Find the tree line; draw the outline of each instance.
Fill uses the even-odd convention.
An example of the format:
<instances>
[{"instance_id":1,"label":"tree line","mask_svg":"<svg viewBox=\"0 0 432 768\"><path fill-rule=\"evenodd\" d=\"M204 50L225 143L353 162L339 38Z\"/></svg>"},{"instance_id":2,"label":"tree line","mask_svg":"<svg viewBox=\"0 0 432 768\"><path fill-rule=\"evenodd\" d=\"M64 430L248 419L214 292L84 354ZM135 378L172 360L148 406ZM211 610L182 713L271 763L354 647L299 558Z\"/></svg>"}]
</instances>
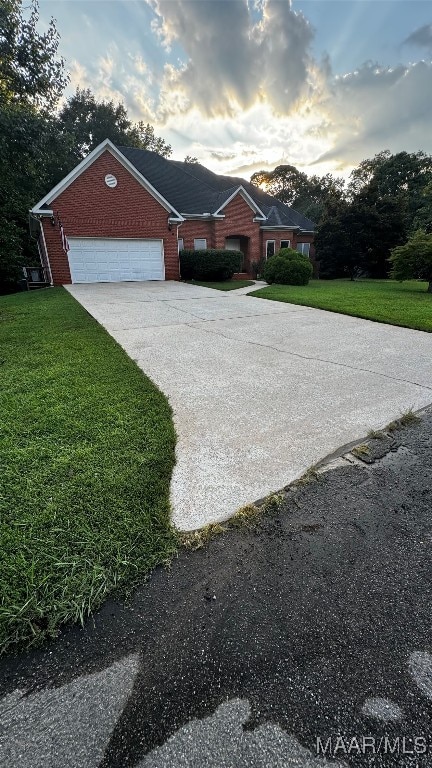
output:
<instances>
[{"instance_id":1,"label":"tree line","mask_svg":"<svg viewBox=\"0 0 432 768\"><path fill-rule=\"evenodd\" d=\"M22 275L22 267L38 264L37 248L29 233L28 210L49 190L74 168L95 146L108 137L115 144L148 149L169 158L172 147L156 134L149 123L131 121L123 104L97 100L90 89L79 89L65 101L64 93L69 81L64 61L58 54L59 36L53 19L45 31L39 31L39 14L37 0L30 0L24 11L21 0L2 0L0 7L0 294L15 289L17 281ZM317 228L315 241L321 276L327 278L365 274L380 278L389 276L391 251L404 244L417 232L417 249L423 234L423 264L432 242L432 157L422 152L392 154L386 150L361 163L351 174L348 184L330 174L308 176L291 165L280 165L272 171L260 171L252 175L251 181L314 221ZM185 162L197 162L197 158L186 156Z\"/></svg>"},{"instance_id":2,"label":"tree line","mask_svg":"<svg viewBox=\"0 0 432 768\"><path fill-rule=\"evenodd\" d=\"M386 150L362 162L352 172L347 183L329 174L322 176L309 176L290 165L282 165L269 172L260 171L252 175L251 181L314 221L316 228L315 247L320 266L320 276L325 278L352 277L362 274L377 278L387 278L392 268L391 252L413 238L415 233L432 234L432 156L420 151L414 153L402 152L394 154ZM425 241L432 242L432 236ZM420 243L418 234L416 244Z\"/></svg>"}]
</instances>

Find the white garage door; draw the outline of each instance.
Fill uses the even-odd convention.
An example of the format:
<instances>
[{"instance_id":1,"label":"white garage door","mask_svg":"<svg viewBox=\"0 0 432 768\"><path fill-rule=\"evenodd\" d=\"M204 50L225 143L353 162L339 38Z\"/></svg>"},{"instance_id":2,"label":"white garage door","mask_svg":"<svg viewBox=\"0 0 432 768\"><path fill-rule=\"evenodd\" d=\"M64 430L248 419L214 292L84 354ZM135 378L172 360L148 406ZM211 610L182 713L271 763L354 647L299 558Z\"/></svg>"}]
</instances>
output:
<instances>
[{"instance_id":1,"label":"white garage door","mask_svg":"<svg viewBox=\"0 0 432 768\"><path fill-rule=\"evenodd\" d=\"M69 241L70 250L68 254L72 283L163 280L164 276L163 242L159 240L76 238L71 237Z\"/></svg>"}]
</instances>

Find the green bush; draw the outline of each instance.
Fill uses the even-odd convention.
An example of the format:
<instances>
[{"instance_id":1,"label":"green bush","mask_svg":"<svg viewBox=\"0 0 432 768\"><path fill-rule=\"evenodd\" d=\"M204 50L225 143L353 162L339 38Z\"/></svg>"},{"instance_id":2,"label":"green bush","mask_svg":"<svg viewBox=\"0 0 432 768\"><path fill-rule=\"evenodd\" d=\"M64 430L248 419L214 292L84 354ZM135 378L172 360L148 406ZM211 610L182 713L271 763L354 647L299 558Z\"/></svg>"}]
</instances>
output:
<instances>
[{"instance_id":1,"label":"green bush","mask_svg":"<svg viewBox=\"0 0 432 768\"><path fill-rule=\"evenodd\" d=\"M307 285L313 273L313 269L308 257L293 249L292 248L282 249L276 254L268 259L265 265L263 276L265 281L270 284L275 283L279 284L300 285Z\"/></svg>"},{"instance_id":2,"label":"green bush","mask_svg":"<svg viewBox=\"0 0 432 768\"><path fill-rule=\"evenodd\" d=\"M189 250L185 249L180 251L180 269L182 280L195 279L213 281L227 280L231 279L234 273L240 271L242 258L242 254L238 251L213 249L199 250Z\"/></svg>"}]
</instances>

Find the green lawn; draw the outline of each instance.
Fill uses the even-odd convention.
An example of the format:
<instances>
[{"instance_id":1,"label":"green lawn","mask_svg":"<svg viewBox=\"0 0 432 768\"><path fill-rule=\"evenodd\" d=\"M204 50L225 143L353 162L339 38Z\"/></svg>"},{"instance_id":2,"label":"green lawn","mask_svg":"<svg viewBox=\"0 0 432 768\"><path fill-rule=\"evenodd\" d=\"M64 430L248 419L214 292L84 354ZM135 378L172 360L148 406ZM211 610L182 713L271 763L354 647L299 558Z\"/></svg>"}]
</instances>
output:
<instances>
[{"instance_id":1,"label":"green lawn","mask_svg":"<svg viewBox=\"0 0 432 768\"><path fill-rule=\"evenodd\" d=\"M191 284L223 291L229 291L255 284L253 280L230 280L218 282L209 282L194 280L188 280L187 283Z\"/></svg>"},{"instance_id":2,"label":"green lawn","mask_svg":"<svg viewBox=\"0 0 432 768\"><path fill-rule=\"evenodd\" d=\"M313 280L306 286L273 285L255 291L249 295L261 298L303 305L364 318L380 322L432 332L432 295L426 292L427 284L423 282L409 281L402 283L389 280L359 280L353 282L349 280Z\"/></svg>"},{"instance_id":3,"label":"green lawn","mask_svg":"<svg viewBox=\"0 0 432 768\"><path fill-rule=\"evenodd\" d=\"M55 633L63 622L82 620L112 591L131 587L140 581L148 570L169 559L176 550L177 540L169 518L169 484L174 462L175 435L168 401L112 339L64 289L58 288L0 297L0 462L0 650L29 645Z\"/></svg>"}]
</instances>

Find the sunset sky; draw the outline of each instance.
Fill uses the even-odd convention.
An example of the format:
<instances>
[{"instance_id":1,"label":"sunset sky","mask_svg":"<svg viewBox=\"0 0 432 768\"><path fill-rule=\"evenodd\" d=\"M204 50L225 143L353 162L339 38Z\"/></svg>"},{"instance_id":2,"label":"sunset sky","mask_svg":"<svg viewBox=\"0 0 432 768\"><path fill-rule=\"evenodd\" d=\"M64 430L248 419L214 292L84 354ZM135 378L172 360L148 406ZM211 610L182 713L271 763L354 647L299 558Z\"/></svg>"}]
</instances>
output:
<instances>
[{"instance_id":1,"label":"sunset sky","mask_svg":"<svg viewBox=\"0 0 432 768\"><path fill-rule=\"evenodd\" d=\"M288 162L310 173L336 172L346 174L360 161L383 149L432 152L432 5L428 1L400 0L236 0L40 0L42 25L54 15L61 38L60 50L71 76L68 94L78 87L90 87L98 98L124 102L132 119L152 122L157 133L172 144L174 160L190 154L215 171L249 177L253 171Z\"/></svg>"}]
</instances>

